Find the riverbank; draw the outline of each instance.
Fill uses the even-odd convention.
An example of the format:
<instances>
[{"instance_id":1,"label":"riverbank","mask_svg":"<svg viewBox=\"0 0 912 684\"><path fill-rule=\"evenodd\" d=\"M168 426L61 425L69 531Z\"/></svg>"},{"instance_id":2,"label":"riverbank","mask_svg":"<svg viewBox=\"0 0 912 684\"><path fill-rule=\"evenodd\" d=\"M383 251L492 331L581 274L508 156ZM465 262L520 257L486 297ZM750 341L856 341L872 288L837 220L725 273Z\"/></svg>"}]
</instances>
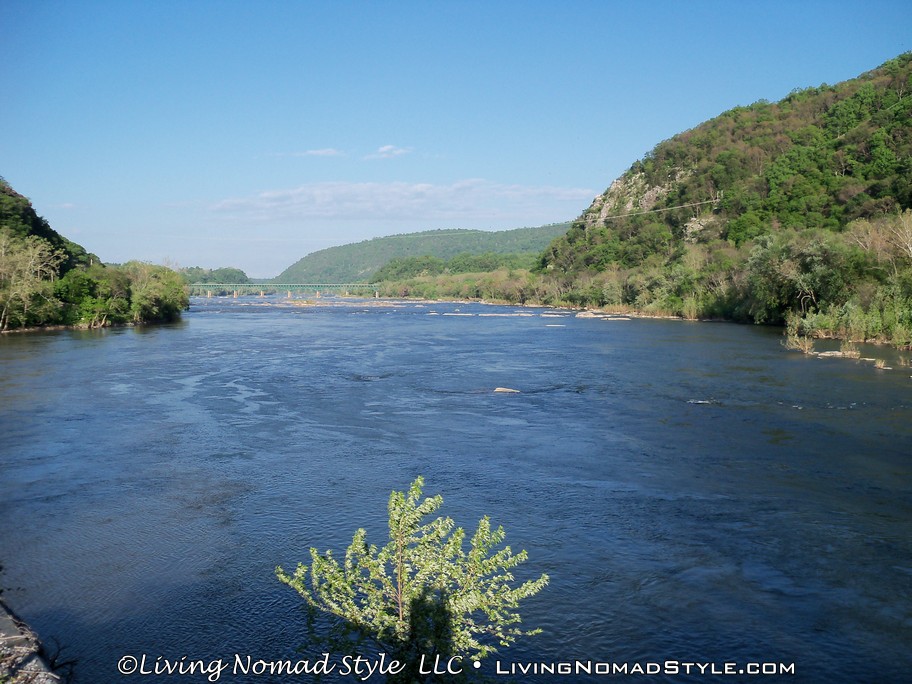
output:
<instances>
[{"instance_id":1,"label":"riverbank","mask_svg":"<svg viewBox=\"0 0 912 684\"><path fill-rule=\"evenodd\" d=\"M45 658L43 648L37 635L0 600L0 681L4 684L55 684L64 680L58 675L54 674L49 663Z\"/></svg>"},{"instance_id":2,"label":"riverbank","mask_svg":"<svg viewBox=\"0 0 912 684\"><path fill-rule=\"evenodd\" d=\"M860 299L869 303L863 306L857 303L858 298L835 302L813 299L813 313L807 312L809 302L789 301L769 302L747 287L745 278L739 292L722 293L715 299L707 294L678 297L670 295L675 274L643 280L638 273L590 274L584 279L588 285L574 284L569 276L559 279L523 271L501 271L493 272L416 277L404 280L376 283L377 292L386 297L416 297L442 299L470 299L514 305L569 306L630 315L639 318L676 318L684 320L716 320L720 318L737 322L756 321L765 324L783 324L794 315L800 319L803 334L816 339L834 338L863 343L886 345L901 350L912 350L912 298L903 295L903 288L885 289L876 297L870 292ZM770 284L768 292L777 292L777 288ZM653 281L658 291L650 293Z\"/></svg>"},{"instance_id":3,"label":"riverbank","mask_svg":"<svg viewBox=\"0 0 912 684\"><path fill-rule=\"evenodd\" d=\"M162 325L180 322L182 319L179 315L176 319L170 320L163 319L159 320L147 320L136 322L132 321L124 322L107 322L102 325L76 324L57 324L10 328L0 331L0 335L10 335L43 332L66 331L94 331L112 329L129 328Z\"/></svg>"}]
</instances>

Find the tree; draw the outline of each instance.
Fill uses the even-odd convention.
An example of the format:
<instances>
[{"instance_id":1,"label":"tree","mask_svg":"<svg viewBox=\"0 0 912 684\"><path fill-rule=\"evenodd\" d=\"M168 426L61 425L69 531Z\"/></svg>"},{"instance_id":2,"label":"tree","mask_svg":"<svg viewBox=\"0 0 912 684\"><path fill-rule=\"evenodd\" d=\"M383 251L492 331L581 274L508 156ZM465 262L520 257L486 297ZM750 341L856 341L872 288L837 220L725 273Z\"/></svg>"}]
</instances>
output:
<instances>
[{"instance_id":1,"label":"tree","mask_svg":"<svg viewBox=\"0 0 912 684\"><path fill-rule=\"evenodd\" d=\"M7 330L11 324L15 327L44 323L58 314L59 303L53 295L53 279L57 276L59 267L65 257L48 242L38 236L16 237L9 229L3 228L0 232L0 330Z\"/></svg>"},{"instance_id":2,"label":"tree","mask_svg":"<svg viewBox=\"0 0 912 684\"><path fill-rule=\"evenodd\" d=\"M506 537L502 526L492 530L488 517L482 518L466 552L463 547L466 532L447 516L424 521L443 505L440 494L421 501L423 478L417 477L407 493L392 491L389 500L389 542L381 548L367 543L365 529L357 529L341 565L329 550L324 555L311 547L311 565L299 564L292 575L277 567L277 578L297 591L311 608L334 616L345 630L359 639L366 638L407 666L401 676L409 681L420 679L418 668L421 658L464 656L477 660L513 643L519 636L534 634L541 630L524 631L515 626L522 621L516 611L519 601L537 593L549 582L547 574L513 587L514 577L511 570L528 558L525 550L513 555L509 545L496 550Z\"/></svg>"},{"instance_id":3,"label":"tree","mask_svg":"<svg viewBox=\"0 0 912 684\"><path fill-rule=\"evenodd\" d=\"M76 309L72 316L78 324L92 328L105 326L109 324L123 323L130 320L130 280L128 274L120 267L105 267L99 264L84 271L74 269L58 282L58 285L72 279L86 283L87 291L77 290L75 294L83 294L77 298L60 297L65 301L73 302Z\"/></svg>"},{"instance_id":4,"label":"tree","mask_svg":"<svg viewBox=\"0 0 912 684\"><path fill-rule=\"evenodd\" d=\"M173 321L180 318L180 313L190 305L185 284L179 274L166 267L135 261L130 261L122 267L129 277L131 289L130 313L134 322Z\"/></svg>"},{"instance_id":5,"label":"tree","mask_svg":"<svg viewBox=\"0 0 912 684\"><path fill-rule=\"evenodd\" d=\"M912 260L912 210L908 209L900 215L893 218L890 224L890 234L893 243L903 256Z\"/></svg>"}]
</instances>

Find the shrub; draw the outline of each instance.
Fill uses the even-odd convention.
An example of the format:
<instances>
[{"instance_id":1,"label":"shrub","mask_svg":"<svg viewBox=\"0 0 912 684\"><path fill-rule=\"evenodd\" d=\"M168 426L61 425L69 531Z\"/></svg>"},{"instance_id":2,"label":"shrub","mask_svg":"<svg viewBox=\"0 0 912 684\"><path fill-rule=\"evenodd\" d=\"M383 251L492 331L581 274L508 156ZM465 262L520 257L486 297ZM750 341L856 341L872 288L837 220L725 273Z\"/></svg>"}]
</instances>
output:
<instances>
[{"instance_id":1,"label":"shrub","mask_svg":"<svg viewBox=\"0 0 912 684\"><path fill-rule=\"evenodd\" d=\"M548 582L547 574L513 587L512 569L526 560L526 551L514 555L508 545L495 551L505 538L504 528L491 529L489 518L483 517L470 541L468 553L462 548L466 532L446 516L424 521L443 504L439 495L421 500L423 478L414 480L408 493L393 491L389 499L389 542L381 548L367 543L365 529L357 530L341 564L328 550L324 555L311 547L311 565L299 564L292 575L277 567L277 579L295 589L311 608L333 616L341 630L358 641L369 640L407 667L401 674L403 681L421 681L417 668L423 657L464 656L477 660L514 642L519 636L533 634L540 630L523 631L515 626L522 621L516 611L519 601L539 592Z\"/></svg>"}]
</instances>

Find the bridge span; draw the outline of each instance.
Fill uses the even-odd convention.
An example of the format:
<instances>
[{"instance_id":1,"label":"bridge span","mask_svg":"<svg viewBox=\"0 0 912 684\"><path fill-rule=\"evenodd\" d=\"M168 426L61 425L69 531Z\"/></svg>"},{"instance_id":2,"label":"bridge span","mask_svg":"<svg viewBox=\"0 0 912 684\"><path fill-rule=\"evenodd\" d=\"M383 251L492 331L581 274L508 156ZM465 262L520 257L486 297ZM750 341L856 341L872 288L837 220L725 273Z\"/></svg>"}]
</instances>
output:
<instances>
[{"instance_id":1,"label":"bridge span","mask_svg":"<svg viewBox=\"0 0 912 684\"><path fill-rule=\"evenodd\" d=\"M376 285L369 283L194 283L189 285L190 294L197 296L232 296L236 298L242 295L249 295L266 296L267 294L284 293L290 298L297 294L311 294L318 297L323 294L376 296Z\"/></svg>"}]
</instances>

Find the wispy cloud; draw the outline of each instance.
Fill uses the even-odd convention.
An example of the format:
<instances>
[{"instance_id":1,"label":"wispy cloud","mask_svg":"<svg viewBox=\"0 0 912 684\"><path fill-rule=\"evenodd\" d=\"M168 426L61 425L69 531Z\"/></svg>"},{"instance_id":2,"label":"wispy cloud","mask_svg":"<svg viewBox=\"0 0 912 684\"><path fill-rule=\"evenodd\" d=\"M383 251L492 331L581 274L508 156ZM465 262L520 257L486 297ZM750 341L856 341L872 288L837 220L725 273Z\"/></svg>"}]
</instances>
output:
<instances>
[{"instance_id":1,"label":"wispy cloud","mask_svg":"<svg viewBox=\"0 0 912 684\"><path fill-rule=\"evenodd\" d=\"M383 145L376 152L366 156L365 159L388 159L404 155L411 152L413 148L404 148L391 145Z\"/></svg>"},{"instance_id":2,"label":"wispy cloud","mask_svg":"<svg viewBox=\"0 0 912 684\"><path fill-rule=\"evenodd\" d=\"M302 154L304 156L332 157L339 156L343 156L344 152L334 148L323 148L317 149L308 150Z\"/></svg>"},{"instance_id":3,"label":"wispy cloud","mask_svg":"<svg viewBox=\"0 0 912 684\"><path fill-rule=\"evenodd\" d=\"M546 216L543 222L568 218L579 214L597 193L592 189L493 183L482 179L467 179L448 184L392 182L326 182L306 184L295 188L264 191L252 197L225 199L212 207L213 211L226 218L261 222L312 219L347 221L356 220L377 221L388 220L436 222L445 221L465 225L487 221L494 223L527 216Z\"/></svg>"},{"instance_id":4,"label":"wispy cloud","mask_svg":"<svg viewBox=\"0 0 912 684\"><path fill-rule=\"evenodd\" d=\"M280 157L335 157L344 156L346 152L333 148L323 148L319 149L314 149L298 152L275 153L273 156Z\"/></svg>"}]
</instances>

